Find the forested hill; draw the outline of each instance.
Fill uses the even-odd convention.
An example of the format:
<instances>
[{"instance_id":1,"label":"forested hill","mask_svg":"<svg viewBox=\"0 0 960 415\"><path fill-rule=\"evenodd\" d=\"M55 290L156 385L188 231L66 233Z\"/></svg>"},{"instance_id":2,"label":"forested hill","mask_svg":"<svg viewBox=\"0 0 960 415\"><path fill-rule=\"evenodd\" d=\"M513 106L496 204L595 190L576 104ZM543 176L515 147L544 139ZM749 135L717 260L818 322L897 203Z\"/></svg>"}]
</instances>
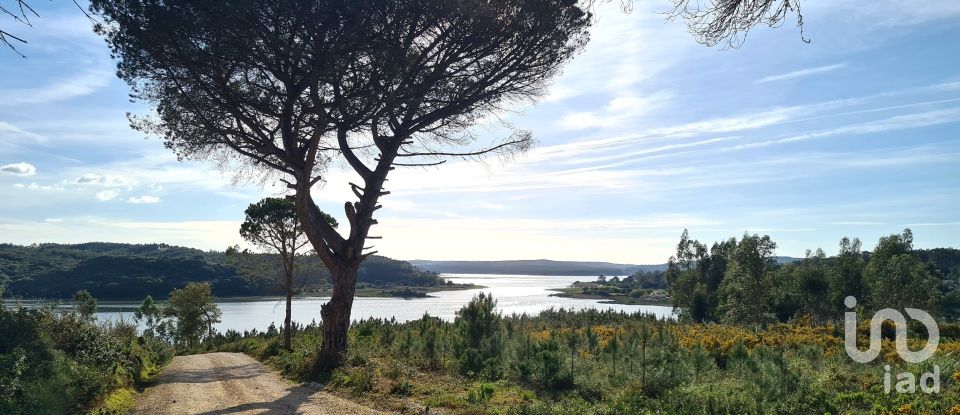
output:
<instances>
[{"instance_id":1,"label":"forested hill","mask_svg":"<svg viewBox=\"0 0 960 415\"><path fill-rule=\"evenodd\" d=\"M603 262L560 261L540 259L536 260L478 261L446 261L414 260L408 261L419 269L440 273L483 274L516 275L590 276L606 275L611 276L625 276L640 272L666 271L667 264L644 265L622 264ZM785 257L775 257L779 263L790 263L798 258Z\"/></svg>"},{"instance_id":2,"label":"forested hill","mask_svg":"<svg viewBox=\"0 0 960 415\"><path fill-rule=\"evenodd\" d=\"M647 271L666 270L666 265L636 265L599 262L558 261L540 259L534 260L478 261L447 261L413 260L408 262L424 270L441 273L486 274L545 275L568 276L626 275L628 275L640 270Z\"/></svg>"},{"instance_id":3,"label":"forested hill","mask_svg":"<svg viewBox=\"0 0 960 415\"><path fill-rule=\"evenodd\" d=\"M212 283L214 295L221 297L271 295L279 292L277 285L268 278L243 278L224 253L162 244L85 243L81 244L43 244L27 246L0 244L0 283L5 297L38 298L69 298L77 291L84 289L100 299L141 299L148 294L156 298L164 298L173 288L180 288L192 281L206 281ZM371 257L360 267L359 282L375 285L433 286L444 282L436 274L422 271L409 263L384 257ZM314 256L303 259L298 279L307 290L317 289L327 284L328 274ZM271 264L277 263L275 257L268 255L256 255L256 260Z\"/></svg>"}]
</instances>

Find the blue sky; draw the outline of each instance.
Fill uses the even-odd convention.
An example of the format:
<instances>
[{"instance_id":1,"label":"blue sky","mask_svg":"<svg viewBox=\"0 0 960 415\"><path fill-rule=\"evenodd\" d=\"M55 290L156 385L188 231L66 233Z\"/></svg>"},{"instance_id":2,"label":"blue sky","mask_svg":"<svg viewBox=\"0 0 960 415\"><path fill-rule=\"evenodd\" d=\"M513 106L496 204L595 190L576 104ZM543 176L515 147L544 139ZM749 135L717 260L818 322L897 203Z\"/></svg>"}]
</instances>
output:
<instances>
[{"instance_id":1,"label":"blue sky","mask_svg":"<svg viewBox=\"0 0 960 415\"><path fill-rule=\"evenodd\" d=\"M805 2L806 44L792 25L754 30L740 49L722 50L696 44L680 22L668 22L656 12L667 10L668 2L640 1L632 14L622 14L613 4L601 9L587 49L570 63L538 104L521 105L496 116L517 128L532 130L540 143L534 150L511 159L448 163L440 167L398 170L391 178L376 233L385 237L375 243L382 254L404 259L552 259L658 263L669 258L684 227L697 239L712 241L749 232L771 235L779 244L778 254L797 256L820 246L832 254L841 236L860 237L869 250L879 237L912 227L917 247L957 246L960 223L960 36L960 2L907 0ZM237 231L246 205L279 192L271 179L240 181L207 162L178 162L156 138L147 138L128 128L125 113L146 113L148 106L129 102L126 84L116 79L106 46L70 1L38 2L34 28L5 26L31 43L20 48L27 58L0 51L0 241L17 243L105 241L170 243L217 250L241 241ZM351 172L334 165L316 198L321 207L341 217ZM477 129L490 140L506 132L490 121Z\"/></svg>"}]
</instances>

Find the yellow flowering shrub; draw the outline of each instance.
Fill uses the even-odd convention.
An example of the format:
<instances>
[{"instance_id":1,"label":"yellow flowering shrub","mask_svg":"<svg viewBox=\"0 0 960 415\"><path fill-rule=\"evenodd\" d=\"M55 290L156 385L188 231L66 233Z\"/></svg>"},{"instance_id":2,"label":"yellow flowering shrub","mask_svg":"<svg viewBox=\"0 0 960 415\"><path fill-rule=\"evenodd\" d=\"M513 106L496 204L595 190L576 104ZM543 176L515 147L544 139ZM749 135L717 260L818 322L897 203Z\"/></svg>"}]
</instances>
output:
<instances>
[{"instance_id":1,"label":"yellow flowering shrub","mask_svg":"<svg viewBox=\"0 0 960 415\"><path fill-rule=\"evenodd\" d=\"M674 333L679 338L680 346L692 351L699 343L711 356L726 357L737 343L741 343L748 348L753 348L759 345L780 348L797 348L801 346L817 346L821 348L827 353L832 353L842 348L843 340L833 335L833 326L817 326L810 324L798 323L771 325L767 330L756 332L740 327L718 324L694 324L678 325L673 328Z\"/></svg>"},{"instance_id":2,"label":"yellow flowering shrub","mask_svg":"<svg viewBox=\"0 0 960 415\"><path fill-rule=\"evenodd\" d=\"M938 354L951 356L960 357L960 341L945 341L941 342L937 350Z\"/></svg>"}]
</instances>

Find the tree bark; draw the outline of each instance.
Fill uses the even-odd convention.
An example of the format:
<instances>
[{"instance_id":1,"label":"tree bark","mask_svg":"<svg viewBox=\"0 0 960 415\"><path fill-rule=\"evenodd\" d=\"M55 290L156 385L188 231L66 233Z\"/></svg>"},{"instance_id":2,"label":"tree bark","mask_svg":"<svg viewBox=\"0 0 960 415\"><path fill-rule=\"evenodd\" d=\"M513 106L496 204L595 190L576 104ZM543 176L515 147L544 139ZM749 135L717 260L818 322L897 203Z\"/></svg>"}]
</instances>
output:
<instances>
[{"instance_id":1,"label":"tree bark","mask_svg":"<svg viewBox=\"0 0 960 415\"><path fill-rule=\"evenodd\" d=\"M294 291L293 281L294 275L294 265L293 260L295 253L291 253L288 257L286 253L281 253L284 267L285 289L286 293L285 316L283 330L284 344L284 348L288 351L292 350L291 330L292 312L292 298Z\"/></svg>"},{"instance_id":2,"label":"tree bark","mask_svg":"<svg viewBox=\"0 0 960 415\"><path fill-rule=\"evenodd\" d=\"M387 145L376 144L382 150L375 169L371 170L358 160L347 142L347 130L341 128L338 132L338 140L343 155L363 180L364 186L351 185L359 200L345 203L344 210L350 226L348 238L344 238L325 220L312 198L310 190L314 183L312 176L312 165L306 166L305 170L297 175L295 190L296 207L303 230L318 256L330 272L333 287L330 301L321 308L324 336L322 345L315 367L315 372L327 372L337 367L341 362L347 349L347 341L351 311L355 293L359 266L369 256L376 252L364 253L364 244L371 226L377 223L372 214L379 208L378 202L380 197L390 193L383 191L383 185L389 172L393 169L392 164L403 141L403 137L393 137L395 141ZM374 141L379 142L380 138L375 136Z\"/></svg>"},{"instance_id":3,"label":"tree bark","mask_svg":"<svg viewBox=\"0 0 960 415\"><path fill-rule=\"evenodd\" d=\"M286 296L286 304L284 326L284 346L287 351L292 350L291 333L291 325L292 303L292 297L293 295L292 290L288 290Z\"/></svg>"},{"instance_id":4,"label":"tree bark","mask_svg":"<svg viewBox=\"0 0 960 415\"><path fill-rule=\"evenodd\" d=\"M321 372L327 372L337 367L341 362L347 349L347 337L351 319L351 312L355 291L359 264L355 266L340 268L336 270L331 270L333 282L332 296L328 303L324 304L321 309L321 314L323 325L323 341L320 353L318 357L316 369Z\"/></svg>"}]
</instances>

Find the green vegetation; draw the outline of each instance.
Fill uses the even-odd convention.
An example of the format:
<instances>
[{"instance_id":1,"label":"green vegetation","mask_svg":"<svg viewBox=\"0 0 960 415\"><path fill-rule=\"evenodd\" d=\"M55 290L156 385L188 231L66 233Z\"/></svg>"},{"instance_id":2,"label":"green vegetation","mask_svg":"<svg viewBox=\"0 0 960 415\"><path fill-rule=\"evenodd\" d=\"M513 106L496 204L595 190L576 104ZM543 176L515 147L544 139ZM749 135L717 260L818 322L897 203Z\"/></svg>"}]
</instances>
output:
<instances>
[{"instance_id":1,"label":"green vegetation","mask_svg":"<svg viewBox=\"0 0 960 415\"><path fill-rule=\"evenodd\" d=\"M213 325L220 322L221 312L214 302L210 285L205 283L189 283L185 288L173 290L170 294L168 307L163 311L165 316L175 318L176 324L173 333L177 345L182 348L193 349L197 347L204 334L209 338L213 337L214 333ZM146 304L140 308L142 314Z\"/></svg>"},{"instance_id":2,"label":"green vegetation","mask_svg":"<svg viewBox=\"0 0 960 415\"><path fill-rule=\"evenodd\" d=\"M665 271L639 271L622 279L616 276L609 278L602 275L592 282L575 282L570 287L559 290L561 292L553 295L561 297L589 299L602 299L604 303L661 305L671 305L671 300L665 277Z\"/></svg>"},{"instance_id":3,"label":"green vegetation","mask_svg":"<svg viewBox=\"0 0 960 415\"><path fill-rule=\"evenodd\" d=\"M858 240L843 239L837 257L827 257L821 250L784 265L774 255L776 244L768 236L750 235L717 243L711 248L684 235L666 273L640 272L625 278L602 278L577 288L622 295L622 290L664 290L665 282L681 310L679 320L658 320L650 316L609 312L549 310L535 317L498 315L493 298L481 295L462 309L452 323L427 316L407 324L375 319L355 323L349 334L352 347L344 366L323 377L332 391L393 411L420 411L428 407L455 414L939 414L960 414L960 325L940 322L941 345L932 359L916 364L901 361L888 332L882 343L881 358L867 365L850 360L843 349L842 300L848 294L861 299L862 314L878 307L924 307L941 318L955 311L960 250L914 250L910 231L881 239L874 253L861 252ZM276 330L218 336L221 350L246 352L265 361L294 379L310 379L323 333L319 327L307 326L296 329L291 352L280 349ZM891 366L891 376L909 372L917 377L938 368L940 391L937 395L887 393L884 389L885 364ZM908 326L911 349L920 348L927 333L923 327ZM870 321L863 317L857 329L861 342L867 342Z\"/></svg>"},{"instance_id":4,"label":"green vegetation","mask_svg":"<svg viewBox=\"0 0 960 415\"><path fill-rule=\"evenodd\" d=\"M354 324L350 332L351 350L343 366L323 378L329 391L389 410L421 413L426 407L448 414L541 414L602 415L653 414L939 414L960 412L960 326L941 324L942 339L939 353L922 365L901 362L890 341L884 341L883 358L871 364L855 364L843 351L842 326L820 325L805 317L788 323L774 323L759 331L731 325L658 320L650 316L610 312L549 310L535 317L498 315L492 297L477 297L460 311L454 323L428 316L406 323L373 319ZM311 370L323 332L318 326L298 327L293 336L293 351L284 351L277 329L218 337L220 351L243 351L272 365L293 379L312 379ZM941 372L941 392L934 396L923 394L886 394L883 390L883 364L890 364L896 373L908 371L917 375L938 364ZM863 325L859 333L865 338L870 330Z\"/></svg>"},{"instance_id":5,"label":"green vegetation","mask_svg":"<svg viewBox=\"0 0 960 415\"><path fill-rule=\"evenodd\" d=\"M0 413L13 415L28 414L75 414L84 413L110 415L126 413L132 406L133 389L141 387L150 382L161 366L173 356L173 347L153 336L138 336L135 326L128 322L98 323L80 309L73 312L57 312L49 308L33 309L15 308L0 308L0 376Z\"/></svg>"},{"instance_id":6,"label":"green vegetation","mask_svg":"<svg viewBox=\"0 0 960 415\"><path fill-rule=\"evenodd\" d=\"M160 309L149 295L136 310L134 322L125 321L101 323L95 320L96 299L84 290L75 294L76 305L69 311L59 311L52 307L29 309L19 306L8 308L0 307L0 360L0 413L5 415L56 414L123 415L133 408L135 391L149 384L159 372L160 367L171 359L176 351L187 353L209 350L216 338L213 325L219 322L220 312L211 293L211 285L204 283L190 283L185 287L169 293L169 305Z\"/></svg>"},{"instance_id":7,"label":"green vegetation","mask_svg":"<svg viewBox=\"0 0 960 415\"><path fill-rule=\"evenodd\" d=\"M844 238L840 241L838 255L828 258L823 251L808 252L805 258L786 264L779 264L773 255L777 244L767 236L746 235L739 241L733 238L715 243L708 250L706 244L689 238L688 233L684 231L675 256L671 258L666 275L674 305L683 319L698 322L722 322L734 324L763 325L808 316L818 322L838 320L845 310L843 299L848 296L855 296L864 312L889 307L902 310L907 307L919 308L939 316L957 316L960 308L960 249L914 250L912 231L908 229L900 233L881 238L873 252L861 252L859 240Z\"/></svg>"},{"instance_id":8,"label":"green vegetation","mask_svg":"<svg viewBox=\"0 0 960 415\"><path fill-rule=\"evenodd\" d=\"M26 246L0 244L0 286L7 297L69 299L75 292L85 290L98 299L141 299L148 295L163 300L169 292L190 282L210 282L214 296L223 297L234 297L280 295L285 291L274 282L273 274L280 269L277 255L253 254L252 260L261 265L260 269L271 270L271 278L253 278L243 275L225 252L205 251L162 244L137 245L133 244L87 243L74 245L46 244ZM378 256L367 258L358 274L358 283L381 288L370 292L381 296L380 291L401 290L405 287L440 289L449 288L443 278L434 273L422 271L406 262ZM303 256L296 279L302 281L304 293L321 295L329 290L329 275L316 256Z\"/></svg>"}]
</instances>

